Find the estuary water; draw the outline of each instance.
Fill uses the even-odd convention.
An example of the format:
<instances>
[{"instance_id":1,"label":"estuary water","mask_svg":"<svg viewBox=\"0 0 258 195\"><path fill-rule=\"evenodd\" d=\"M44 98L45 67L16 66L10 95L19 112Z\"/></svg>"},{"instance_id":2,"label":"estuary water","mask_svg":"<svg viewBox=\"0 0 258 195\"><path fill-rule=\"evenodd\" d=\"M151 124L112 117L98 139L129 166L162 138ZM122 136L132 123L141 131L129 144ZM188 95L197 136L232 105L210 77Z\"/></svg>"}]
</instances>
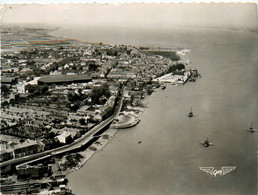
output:
<instances>
[{"instance_id":1,"label":"estuary water","mask_svg":"<svg viewBox=\"0 0 258 195\"><path fill-rule=\"evenodd\" d=\"M69 28L56 31L56 35L88 41L118 44L169 47L173 48L180 47L192 50L184 57L191 60L189 67L198 69L203 77L192 83L188 82L184 85L174 86L170 85L164 90L159 89L146 99L147 106L141 116L141 122L135 127L118 131L111 143L106 146L103 151L97 153L80 169L68 175L69 185L76 195L93 194L132 194L139 195L146 194L150 195L161 194L257 194L257 139L258 133L249 133L245 130L249 128L252 121L254 128L258 128L258 93L258 67L258 37L256 33L242 31L188 28L158 32L153 30L145 31L106 29L84 29ZM216 177L200 170L199 167L213 167L217 170L224 166L236 166L235 170L223 176L217 175ZM214 145L207 148L202 147L200 142L204 141L207 136ZM191 118L186 117L192 106L195 117Z\"/></svg>"}]
</instances>

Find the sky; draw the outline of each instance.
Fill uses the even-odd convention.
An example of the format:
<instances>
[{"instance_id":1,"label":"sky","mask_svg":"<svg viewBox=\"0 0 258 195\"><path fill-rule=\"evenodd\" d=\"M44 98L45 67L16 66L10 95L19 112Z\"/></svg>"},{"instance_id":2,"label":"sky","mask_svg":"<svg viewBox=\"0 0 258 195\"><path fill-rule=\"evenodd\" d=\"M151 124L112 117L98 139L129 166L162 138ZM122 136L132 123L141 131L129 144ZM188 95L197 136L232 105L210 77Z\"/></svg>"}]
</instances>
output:
<instances>
[{"instance_id":1,"label":"sky","mask_svg":"<svg viewBox=\"0 0 258 195\"><path fill-rule=\"evenodd\" d=\"M223 27L247 29L257 29L257 4L253 3L173 3L169 4L165 3L161 4L150 4L136 3L134 4L53 4L43 5L37 4L21 5L17 4L11 5L7 5L0 10L1 22L5 24L17 23L21 24L23 23L48 24L57 26L70 25L86 25L124 27L124 26L134 28L140 27L143 28L169 28L177 26Z\"/></svg>"},{"instance_id":2,"label":"sky","mask_svg":"<svg viewBox=\"0 0 258 195\"><path fill-rule=\"evenodd\" d=\"M4 4L13 4L36 3L44 4L55 3L86 3L84 2L93 3L110 3L110 2L114 3L118 3L145 2L149 3L150 2L182 2L186 3L199 2L239 2L251 3L249 2L256 3L257 5L258 1L256 0L222 0L224 1L220 0L1 0L1 3Z\"/></svg>"}]
</instances>

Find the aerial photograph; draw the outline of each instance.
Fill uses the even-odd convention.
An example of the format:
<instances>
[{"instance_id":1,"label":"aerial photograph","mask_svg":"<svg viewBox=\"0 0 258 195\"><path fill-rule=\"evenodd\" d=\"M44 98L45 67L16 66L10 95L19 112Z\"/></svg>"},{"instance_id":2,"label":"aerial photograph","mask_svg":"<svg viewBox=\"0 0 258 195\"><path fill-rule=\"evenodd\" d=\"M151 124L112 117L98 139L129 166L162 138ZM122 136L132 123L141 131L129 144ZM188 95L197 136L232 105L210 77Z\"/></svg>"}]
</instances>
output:
<instances>
[{"instance_id":1,"label":"aerial photograph","mask_svg":"<svg viewBox=\"0 0 258 195\"><path fill-rule=\"evenodd\" d=\"M258 190L258 119L258 11L256 3L111 3L40 4L0 4L1 61L0 158L0 194L28 194L123 195L257 195Z\"/></svg>"}]
</instances>

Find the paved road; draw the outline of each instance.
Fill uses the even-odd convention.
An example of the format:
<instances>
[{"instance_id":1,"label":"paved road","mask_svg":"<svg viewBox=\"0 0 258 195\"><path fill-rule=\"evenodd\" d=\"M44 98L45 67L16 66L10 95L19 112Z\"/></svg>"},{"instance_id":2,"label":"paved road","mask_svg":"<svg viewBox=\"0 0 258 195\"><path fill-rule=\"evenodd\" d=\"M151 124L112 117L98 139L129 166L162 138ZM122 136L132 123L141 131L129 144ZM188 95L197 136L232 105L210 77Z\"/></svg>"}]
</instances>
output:
<instances>
[{"instance_id":1,"label":"paved road","mask_svg":"<svg viewBox=\"0 0 258 195\"><path fill-rule=\"evenodd\" d=\"M83 145L85 144L92 139L94 134L112 122L119 114L121 110L123 101L123 94L124 90L123 89L122 96L117 107L116 113L110 117L103 121L99 124L93 128L91 130L81 137L73 142L74 143L57 148L39 153L14 159L9 160L1 163L0 166L0 168L10 165L15 164L19 164L25 162L30 161L47 156L48 155L54 155L63 153L79 148Z\"/></svg>"}]
</instances>

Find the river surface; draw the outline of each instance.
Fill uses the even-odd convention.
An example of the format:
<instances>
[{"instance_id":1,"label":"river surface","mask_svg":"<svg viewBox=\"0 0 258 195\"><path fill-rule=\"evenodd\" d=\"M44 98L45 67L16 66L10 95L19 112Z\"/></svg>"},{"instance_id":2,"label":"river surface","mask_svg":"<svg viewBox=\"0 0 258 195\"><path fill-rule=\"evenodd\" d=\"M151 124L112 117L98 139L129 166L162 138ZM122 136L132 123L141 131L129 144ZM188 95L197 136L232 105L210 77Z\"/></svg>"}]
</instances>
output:
<instances>
[{"instance_id":1,"label":"river surface","mask_svg":"<svg viewBox=\"0 0 258 195\"><path fill-rule=\"evenodd\" d=\"M258 96L257 92L258 88L257 70L258 60L258 38L257 33L239 31L199 29L190 29L171 30L166 32L148 31L136 31L97 29L85 29L67 28L53 32L57 35L88 41L119 44L168 47L183 47L192 51L184 57L191 60L190 67L197 67L202 76L197 82L174 86L170 85L164 90L159 89L146 99L147 107L141 115L141 122L135 127L118 131L111 143L106 146L103 151L97 153L79 170L68 175L69 185L76 195L93 194L133 194L137 195L148 194L224 194L257 194L257 133L248 133L245 129L249 128L252 121L254 127L258 129ZM235 170L223 176L213 176L200 170L199 167L213 167L218 170L225 166L236 166ZM200 143L207 138L215 145L208 148L202 147ZM192 106L195 117L189 119L186 115L189 111Z\"/></svg>"}]
</instances>

